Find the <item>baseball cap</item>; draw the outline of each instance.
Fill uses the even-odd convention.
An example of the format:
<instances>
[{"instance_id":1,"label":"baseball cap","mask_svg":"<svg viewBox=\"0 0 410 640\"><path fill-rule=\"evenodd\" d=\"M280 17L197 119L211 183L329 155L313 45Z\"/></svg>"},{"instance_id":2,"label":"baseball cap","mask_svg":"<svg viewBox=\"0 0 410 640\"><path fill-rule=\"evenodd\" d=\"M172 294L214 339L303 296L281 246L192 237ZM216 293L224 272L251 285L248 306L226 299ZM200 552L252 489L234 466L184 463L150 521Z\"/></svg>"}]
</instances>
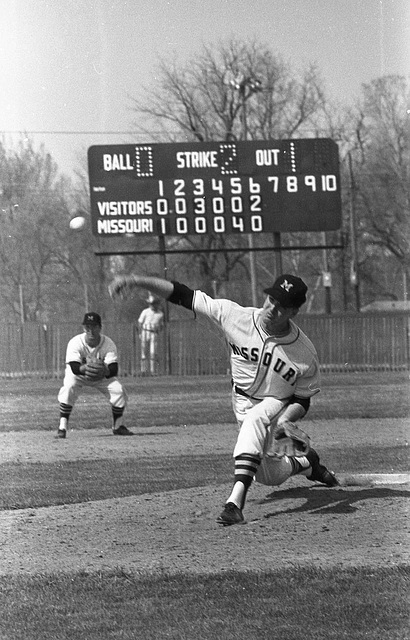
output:
<instances>
[{"instance_id":1,"label":"baseball cap","mask_svg":"<svg viewBox=\"0 0 410 640\"><path fill-rule=\"evenodd\" d=\"M101 318L99 314L94 312L89 312L85 314L82 324L85 325L97 325L101 326L102 322L101 323Z\"/></svg>"},{"instance_id":2,"label":"baseball cap","mask_svg":"<svg viewBox=\"0 0 410 640\"><path fill-rule=\"evenodd\" d=\"M300 307L306 302L306 293L308 288L301 278L290 274L283 274L277 278L271 287L264 289L264 292L279 302L284 307Z\"/></svg>"}]
</instances>

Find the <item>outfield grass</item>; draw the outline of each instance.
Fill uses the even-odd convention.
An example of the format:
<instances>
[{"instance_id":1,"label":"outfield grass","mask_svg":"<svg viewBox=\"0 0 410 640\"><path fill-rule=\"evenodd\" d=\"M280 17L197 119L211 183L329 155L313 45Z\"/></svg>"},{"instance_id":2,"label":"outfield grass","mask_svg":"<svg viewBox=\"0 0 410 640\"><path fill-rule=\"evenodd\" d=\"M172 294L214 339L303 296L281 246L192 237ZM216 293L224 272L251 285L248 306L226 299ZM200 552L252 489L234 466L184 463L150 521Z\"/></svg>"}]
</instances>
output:
<instances>
[{"instance_id":1,"label":"outfield grass","mask_svg":"<svg viewBox=\"0 0 410 640\"><path fill-rule=\"evenodd\" d=\"M232 423L233 419L230 397L230 381L228 376L127 378L123 381L130 395L129 406L126 413L126 422L139 428L185 424ZM408 372L392 372L376 373L354 372L350 374L323 374L322 391L313 398L308 418L314 420L339 418L350 419L359 418L378 419L391 417L400 418L410 416L410 384ZM62 381L52 380L23 379L19 380L0 380L0 432L56 429L58 425L58 409L57 394ZM85 390L74 409L71 418L77 428L88 429L111 425L110 410L101 395L93 391Z\"/></svg>"}]
</instances>

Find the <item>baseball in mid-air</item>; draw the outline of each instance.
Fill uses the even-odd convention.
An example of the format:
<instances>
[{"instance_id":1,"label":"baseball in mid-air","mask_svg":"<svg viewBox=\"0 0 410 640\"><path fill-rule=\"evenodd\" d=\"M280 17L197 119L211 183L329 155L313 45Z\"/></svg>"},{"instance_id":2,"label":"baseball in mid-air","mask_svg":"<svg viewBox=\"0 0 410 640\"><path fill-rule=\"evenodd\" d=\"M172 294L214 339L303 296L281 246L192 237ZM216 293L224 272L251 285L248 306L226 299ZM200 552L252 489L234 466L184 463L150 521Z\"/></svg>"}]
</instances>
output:
<instances>
[{"instance_id":1,"label":"baseball in mid-air","mask_svg":"<svg viewBox=\"0 0 410 640\"><path fill-rule=\"evenodd\" d=\"M77 231L79 231L83 229L85 225L86 221L84 217L82 216L77 216L73 218L72 218L69 223L70 229Z\"/></svg>"}]
</instances>

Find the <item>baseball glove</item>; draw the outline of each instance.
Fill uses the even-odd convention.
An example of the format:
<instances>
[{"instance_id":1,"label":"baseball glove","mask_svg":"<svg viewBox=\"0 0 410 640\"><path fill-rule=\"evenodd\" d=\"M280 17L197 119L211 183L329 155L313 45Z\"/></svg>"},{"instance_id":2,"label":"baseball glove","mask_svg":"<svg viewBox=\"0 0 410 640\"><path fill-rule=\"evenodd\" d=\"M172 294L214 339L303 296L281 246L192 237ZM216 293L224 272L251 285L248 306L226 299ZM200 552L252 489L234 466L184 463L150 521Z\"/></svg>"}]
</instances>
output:
<instances>
[{"instance_id":1,"label":"baseball glove","mask_svg":"<svg viewBox=\"0 0 410 640\"><path fill-rule=\"evenodd\" d=\"M94 361L90 362L86 362L85 369L84 375L87 380L94 381L103 379L107 374L107 368L105 364L101 361Z\"/></svg>"},{"instance_id":2,"label":"baseball glove","mask_svg":"<svg viewBox=\"0 0 410 640\"><path fill-rule=\"evenodd\" d=\"M273 432L273 436L270 447L269 454L279 457L287 456L292 457L306 455L310 449L310 439L307 434L293 423L289 421L286 421L278 425L277 425Z\"/></svg>"}]
</instances>

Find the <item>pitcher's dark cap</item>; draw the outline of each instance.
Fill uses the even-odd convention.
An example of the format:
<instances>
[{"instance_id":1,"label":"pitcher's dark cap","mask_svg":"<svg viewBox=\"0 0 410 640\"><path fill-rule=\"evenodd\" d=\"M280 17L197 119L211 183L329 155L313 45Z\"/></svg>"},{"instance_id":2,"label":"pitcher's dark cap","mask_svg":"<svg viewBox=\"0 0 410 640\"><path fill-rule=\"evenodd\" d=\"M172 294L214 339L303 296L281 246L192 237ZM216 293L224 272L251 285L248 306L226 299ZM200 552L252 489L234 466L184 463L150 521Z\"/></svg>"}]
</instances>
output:
<instances>
[{"instance_id":1,"label":"pitcher's dark cap","mask_svg":"<svg viewBox=\"0 0 410 640\"><path fill-rule=\"evenodd\" d=\"M85 314L82 324L85 325L97 325L101 326L102 324L100 315L94 312L89 312Z\"/></svg>"},{"instance_id":2,"label":"pitcher's dark cap","mask_svg":"<svg viewBox=\"0 0 410 640\"><path fill-rule=\"evenodd\" d=\"M265 293L273 298L284 307L296 307L298 308L306 302L306 293L308 288L301 278L288 274L283 274L277 278L272 286L264 290Z\"/></svg>"}]
</instances>

